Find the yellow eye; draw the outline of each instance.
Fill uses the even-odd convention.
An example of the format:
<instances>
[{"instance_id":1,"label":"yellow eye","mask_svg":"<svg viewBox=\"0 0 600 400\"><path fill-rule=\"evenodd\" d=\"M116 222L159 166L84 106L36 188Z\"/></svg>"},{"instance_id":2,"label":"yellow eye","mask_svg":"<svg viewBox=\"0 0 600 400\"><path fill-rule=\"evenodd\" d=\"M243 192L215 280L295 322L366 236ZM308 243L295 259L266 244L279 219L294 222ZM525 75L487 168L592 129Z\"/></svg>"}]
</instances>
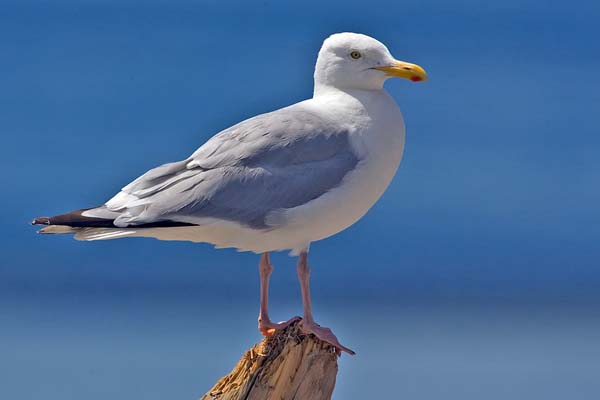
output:
<instances>
[{"instance_id":1,"label":"yellow eye","mask_svg":"<svg viewBox=\"0 0 600 400\"><path fill-rule=\"evenodd\" d=\"M350 54L351 58L356 60L357 59L361 58L361 56L362 56L360 52L356 51L352 51Z\"/></svg>"}]
</instances>

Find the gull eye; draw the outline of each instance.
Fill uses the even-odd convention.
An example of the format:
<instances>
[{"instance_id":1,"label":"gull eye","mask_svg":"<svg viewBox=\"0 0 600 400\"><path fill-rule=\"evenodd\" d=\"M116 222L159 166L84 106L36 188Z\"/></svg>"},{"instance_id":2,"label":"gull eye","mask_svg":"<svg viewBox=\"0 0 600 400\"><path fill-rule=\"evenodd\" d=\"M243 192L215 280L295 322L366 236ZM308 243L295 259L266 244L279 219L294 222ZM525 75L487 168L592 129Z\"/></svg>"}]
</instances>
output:
<instances>
[{"instance_id":1,"label":"gull eye","mask_svg":"<svg viewBox=\"0 0 600 400\"><path fill-rule=\"evenodd\" d=\"M360 52L356 51L352 51L350 54L351 58L356 60L357 59L361 58L362 56Z\"/></svg>"}]
</instances>

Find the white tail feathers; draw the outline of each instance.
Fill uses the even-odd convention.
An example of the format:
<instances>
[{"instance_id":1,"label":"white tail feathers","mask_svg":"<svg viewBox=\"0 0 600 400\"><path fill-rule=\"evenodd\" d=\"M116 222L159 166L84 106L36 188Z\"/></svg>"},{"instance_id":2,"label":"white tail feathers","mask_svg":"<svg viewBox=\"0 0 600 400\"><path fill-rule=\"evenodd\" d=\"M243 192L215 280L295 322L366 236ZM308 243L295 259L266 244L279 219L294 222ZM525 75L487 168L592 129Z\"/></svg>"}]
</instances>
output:
<instances>
[{"instance_id":1,"label":"white tail feathers","mask_svg":"<svg viewBox=\"0 0 600 400\"><path fill-rule=\"evenodd\" d=\"M125 230L117 228L97 228L89 227L91 228L72 227L60 225L50 225L38 231L38 233L45 234L74 234L74 238L77 240L84 241L107 240L120 238L134 235L137 230Z\"/></svg>"}]
</instances>

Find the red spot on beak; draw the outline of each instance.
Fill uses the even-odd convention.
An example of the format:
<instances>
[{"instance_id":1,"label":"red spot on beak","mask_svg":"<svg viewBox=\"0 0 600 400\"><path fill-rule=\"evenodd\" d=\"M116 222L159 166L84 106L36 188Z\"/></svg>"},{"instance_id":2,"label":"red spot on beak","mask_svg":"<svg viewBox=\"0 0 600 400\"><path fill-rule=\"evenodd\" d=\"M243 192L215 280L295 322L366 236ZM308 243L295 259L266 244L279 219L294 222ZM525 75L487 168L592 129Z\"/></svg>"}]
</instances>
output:
<instances>
[{"instance_id":1,"label":"red spot on beak","mask_svg":"<svg viewBox=\"0 0 600 400\"><path fill-rule=\"evenodd\" d=\"M418 82L424 80L420 77L418 76L414 76L409 79L414 82Z\"/></svg>"}]
</instances>

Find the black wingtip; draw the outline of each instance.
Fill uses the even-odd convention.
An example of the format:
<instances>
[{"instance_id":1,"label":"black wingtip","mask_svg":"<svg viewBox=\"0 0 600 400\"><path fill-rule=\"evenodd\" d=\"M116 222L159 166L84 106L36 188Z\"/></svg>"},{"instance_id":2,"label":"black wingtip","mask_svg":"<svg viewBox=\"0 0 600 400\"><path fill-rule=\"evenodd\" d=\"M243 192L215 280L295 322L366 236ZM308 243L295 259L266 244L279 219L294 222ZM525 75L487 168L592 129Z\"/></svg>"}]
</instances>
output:
<instances>
[{"instance_id":1,"label":"black wingtip","mask_svg":"<svg viewBox=\"0 0 600 400\"><path fill-rule=\"evenodd\" d=\"M33 225L50 225L50 218L48 217L38 217L34 219L33 220L31 223Z\"/></svg>"}]
</instances>

